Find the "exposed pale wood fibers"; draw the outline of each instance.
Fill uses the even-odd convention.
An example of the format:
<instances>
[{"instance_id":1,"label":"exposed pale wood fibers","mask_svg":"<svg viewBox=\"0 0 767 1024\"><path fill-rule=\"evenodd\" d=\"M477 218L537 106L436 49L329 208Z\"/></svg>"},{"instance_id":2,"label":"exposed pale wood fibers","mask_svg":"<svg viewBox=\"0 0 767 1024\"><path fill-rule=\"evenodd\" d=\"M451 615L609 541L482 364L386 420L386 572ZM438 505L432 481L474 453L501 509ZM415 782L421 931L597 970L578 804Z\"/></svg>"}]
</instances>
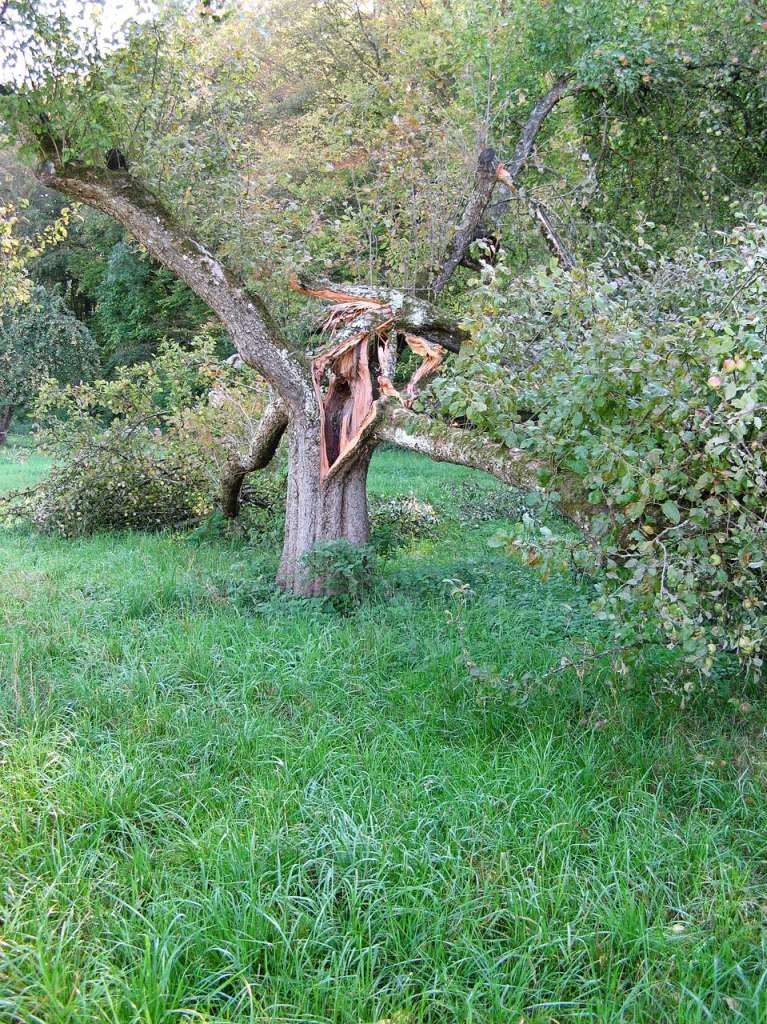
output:
<instances>
[{"instance_id":1,"label":"exposed pale wood fibers","mask_svg":"<svg viewBox=\"0 0 767 1024\"><path fill-rule=\"evenodd\" d=\"M437 369L444 359L445 351L441 346L412 333L397 331L397 317L392 307L374 297L365 298L330 287L310 287L293 278L290 286L311 296L333 302L322 324L322 333L341 334L341 340L317 355L312 362L312 377L320 414L321 479L325 479L356 452L377 418L379 401L393 398L408 406L415 395L418 383ZM406 399L393 386L392 379L396 370L398 335L421 360L421 364L406 386Z\"/></svg>"}]
</instances>

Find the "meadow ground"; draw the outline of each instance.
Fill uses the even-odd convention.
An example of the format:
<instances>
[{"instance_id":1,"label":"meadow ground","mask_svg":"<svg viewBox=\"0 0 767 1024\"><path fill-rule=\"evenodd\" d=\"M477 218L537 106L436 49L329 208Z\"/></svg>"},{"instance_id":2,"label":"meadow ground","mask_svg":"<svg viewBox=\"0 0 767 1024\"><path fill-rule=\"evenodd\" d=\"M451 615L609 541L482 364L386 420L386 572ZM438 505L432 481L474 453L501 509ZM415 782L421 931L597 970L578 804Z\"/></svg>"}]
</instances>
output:
<instances>
[{"instance_id":1,"label":"meadow ground","mask_svg":"<svg viewBox=\"0 0 767 1024\"><path fill-rule=\"evenodd\" d=\"M493 523L444 521L438 539L416 541L385 562L379 593L347 617L273 594L274 538L246 542L186 534L123 534L68 541L0 529L0 1021L50 1024L212 1022L388 1022L392 1024L767 1021L767 756L765 703L715 696L682 712L672 695L658 691L651 668L617 682L598 664L580 681L572 672L542 678L585 638L601 639L584 590L565 578L546 581L486 547ZM448 487L464 473L387 451L375 459L370 488L382 494L416 492L449 511L457 500ZM41 459L17 465L13 450L0 457L0 489L14 487L46 471ZM471 587L458 624L449 579Z\"/></svg>"}]
</instances>

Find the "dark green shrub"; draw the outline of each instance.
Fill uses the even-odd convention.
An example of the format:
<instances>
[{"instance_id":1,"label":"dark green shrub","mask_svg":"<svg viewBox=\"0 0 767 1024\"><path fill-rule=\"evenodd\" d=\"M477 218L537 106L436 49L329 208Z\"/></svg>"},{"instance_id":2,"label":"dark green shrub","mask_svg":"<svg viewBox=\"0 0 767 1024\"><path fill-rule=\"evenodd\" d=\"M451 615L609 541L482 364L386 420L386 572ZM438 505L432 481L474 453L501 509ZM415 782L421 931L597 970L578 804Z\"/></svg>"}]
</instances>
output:
<instances>
[{"instance_id":1,"label":"dark green shrub","mask_svg":"<svg viewBox=\"0 0 767 1024\"><path fill-rule=\"evenodd\" d=\"M67 536L125 527L148 530L197 522L212 512L218 503L222 465L249 444L249 432L259 419L265 389L242 372L220 367L215 361L215 338L201 337L189 349L167 344L153 361L121 369L115 378L68 387L49 382L41 391L35 411L43 425L39 444L56 458L56 467L28 502L35 526ZM283 473L270 469L251 476L246 497L269 521L284 499Z\"/></svg>"},{"instance_id":2,"label":"dark green shrub","mask_svg":"<svg viewBox=\"0 0 767 1024\"><path fill-rule=\"evenodd\" d=\"M336 540L317 545L314 549L304 556L304 563L307 569L313 576L322 581L325 592L324 602L336 611L347 614L360 604L372 586L375 563L375 554L370 546L353 545L345 540Z\"/></svg>"},{"instance_id":3,"label":"dark green shrub","mask_svg":"<svg viewBox=\"0 0 767 1024\"><path fill-rule=\"evenodd\" d=\"M377 553L384 556L407 544L410 540L433 536L436 532L440 522L439 516L431 504L412 495L408 495L370 501L371 542Z\"/></svg>"},{"instance_id":4,"label":"dark green shrub","mask_svg":"<svg viewBox=\"0 0 767 1024\"><path fill-rule=\"evenodd\" d=\"M174 452L162 444L138 437L119 447L108 447L107 443L79 450L65 465L55 468L39 489L32 522L42 530L66 536L84 535L100 530L127 528L150 530L187 525L198 520L208 507L209 497L208 481L200 458L189 452Z\"/></svg>"}]
</instances>

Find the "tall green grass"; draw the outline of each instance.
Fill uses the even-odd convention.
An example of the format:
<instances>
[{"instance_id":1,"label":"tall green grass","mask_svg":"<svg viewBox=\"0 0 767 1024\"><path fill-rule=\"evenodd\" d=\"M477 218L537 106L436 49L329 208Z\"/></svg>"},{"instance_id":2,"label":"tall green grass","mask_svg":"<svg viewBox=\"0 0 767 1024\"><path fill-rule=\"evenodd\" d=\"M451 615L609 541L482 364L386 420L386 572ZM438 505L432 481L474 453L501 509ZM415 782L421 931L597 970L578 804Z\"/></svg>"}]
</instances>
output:
<instances>
[{"instance_id":1,"label":"tall green grass","mask_svg":"<svg viewBox=\"0 0 767 1024\"><path fill-rule=\"evenodd\" d=\"M348 618L273 594L274 545L130 533L66 542L17 530L0 532L0 1020L48 1024L220 1022L454 1023L767 1021L767 829L765 705L717 698L682 712L648 672L616 680L597 664L587 676L545 674L585 638L601 639L585 593L565 578L543 581L487 549L488 526L446 526L439 538L415 543L385 564L380 592ZM387 451L374 461L371 487L384 495L410 491L449 505L448 485L464 473ZM0 487L16 486L32 471L0 460ZM471 587L463 611L455 605L448 578Z\"/></svg>"}]
</instances>

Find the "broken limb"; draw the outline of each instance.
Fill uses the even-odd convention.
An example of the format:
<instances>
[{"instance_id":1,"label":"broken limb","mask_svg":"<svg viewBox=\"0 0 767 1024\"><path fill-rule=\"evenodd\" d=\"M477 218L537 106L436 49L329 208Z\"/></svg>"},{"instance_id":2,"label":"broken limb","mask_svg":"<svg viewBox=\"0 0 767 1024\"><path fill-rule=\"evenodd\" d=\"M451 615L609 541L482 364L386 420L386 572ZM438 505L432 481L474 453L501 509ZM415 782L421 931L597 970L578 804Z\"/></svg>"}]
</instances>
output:
<instances>
[{"instance_id":1,"label":"broken limb","mask_svg":"<svg viewBox=\"0 0 767 1024\"><path fill-rule=\"evenodd\" d=\"M240 458L232 458L225 464L220 480L222 513L228 518L236 518L239 514L242 485L246 475L257 470L264 469L271 461L277 449L288 424L288 414L284 403L278 398L273 398L264 410L255 432L250 441L247 453Z\"/></svg>"},{"instance_id":2,"label":"broken limb","mask_svg":"<svg viewBox=\"0 0 767 1024\"><path fill-rule=\"evenodd\" d=\"M320 471L322 481L337 473L367 441L379 415L381 402L394 397L403 404L411 402L419 382L438 368L445 356L445 346L433 340L435 336L452 343L457 350L466 333L456 323L431 304L395 290L321 282L315 283L292 278L291 286L302 293L333 303L322 321L321 332L334 335L333 343L315 355L312 361L312 379L320 414ZM393 384L397 361L397 341L399 336L423 361L407 386L404 400ZM412 329L417 324L418 334Z\"/></svg>"}]
</instances>

